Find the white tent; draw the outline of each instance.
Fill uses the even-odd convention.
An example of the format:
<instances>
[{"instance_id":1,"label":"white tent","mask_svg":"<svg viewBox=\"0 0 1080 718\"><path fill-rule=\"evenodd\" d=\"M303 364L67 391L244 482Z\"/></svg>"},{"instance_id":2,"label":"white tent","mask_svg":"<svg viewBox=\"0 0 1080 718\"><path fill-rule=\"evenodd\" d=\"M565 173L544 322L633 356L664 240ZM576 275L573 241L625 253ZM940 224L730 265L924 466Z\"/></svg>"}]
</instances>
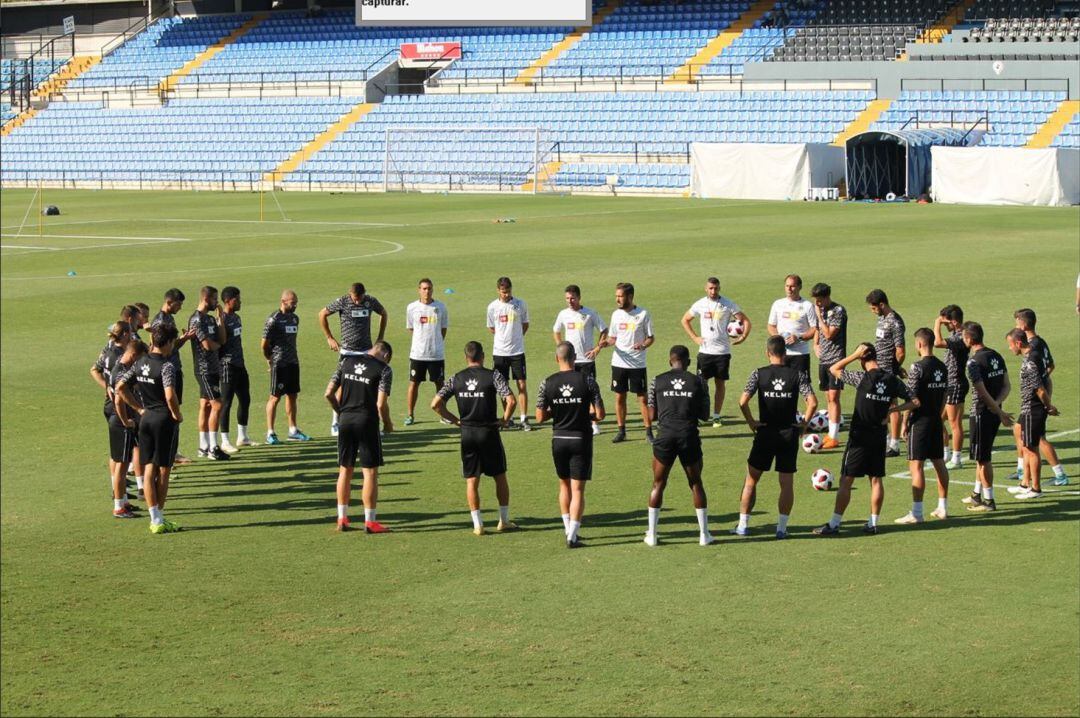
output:
<instances>
[{"instance_id":1,"label":"white tent","mask_svg":"<svg viewBox=\"0 0 1080 718\"><path fill-rule=\"evenodd\" d=\"M935 202L961 204L1062 206L1080 204L1080 150L1060 148L1037 149L994 147L932 147L932 197Z\"/></svg>"},{"instance_id":2,"label":"white tent","mask_svg":"<svg viewBox=\"0 0 1080 718\"><path fill-rule=\"evenodd\" d=\"M691 148L691 191L694 196L705 198L758 199L767 200L802 200L807 198L811 187L836 187L844 178L844 148L821 144L703 143L692 143Z\"/></svg>"}]
</instances>

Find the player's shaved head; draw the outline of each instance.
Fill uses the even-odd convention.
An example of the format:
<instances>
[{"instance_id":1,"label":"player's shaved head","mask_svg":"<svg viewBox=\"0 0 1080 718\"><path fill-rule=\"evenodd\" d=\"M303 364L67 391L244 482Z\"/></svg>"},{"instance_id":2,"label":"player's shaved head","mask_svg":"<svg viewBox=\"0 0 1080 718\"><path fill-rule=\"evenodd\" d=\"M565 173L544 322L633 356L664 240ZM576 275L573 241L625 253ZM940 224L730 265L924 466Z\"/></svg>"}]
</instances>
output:
<instances>
[{"instance_id":1,"label":"player's shaved head","mask_svg":"<svg viewBox=\"0 0 1080 718\"><path fill-rule=\"evenodd\" d=\"M393 354L393 349L389 342L382 340L378 340L372 347L371 353L384 362L388 363L391 361Z\"/></svg>"},{"instance_id":2,"label":"player's shaved head","mask_svg":"<svg viewBox=\"0 0 1080 718\"><path fill-rule=\"evenodd\" d=\"M218 290L215 286L206 285L201 288L200 293L200 298L205 299L218 295Z\"/></svg>"},{"instance_id":3,"label":"player's shaved head","mask_svg":"<svg viewBox=\"0 0 1080 718\"><path fill-rule=\"evenodd\" d=\"M914 332L915 339L927 347L933 347L935 340L933 331L925 327L921 327Z\"/></svg>"},{"instance_id":4,"label":"player's shaved head","mask_svg":"<svg viewBox=\"0 0 1080 718\"><path fill-rule=\"evenodd\" d=\"M776 357L782 357L786 356L786 344L784 338L778 335L776 336L770 336L766 343L766 348L768 355Z\"/></svg>"},{"instance_id":5,"label":"player's shaved head","mask_svg":"<svg viewBox=\"0 0 1080 718\"><path fill-rule=\"evenodd\" d=\"M564 341L558 344L556 348L556 357L557 361L563 364L572 364L577 356L573 346L570 342Z\"/></svg>"},{"instance_id":6,"label":"player's shaved head","mask_svg":"<svg viewBox=\"0 0 1080 718\"><path fill-rule=\"evenodd\" d=\"M283 290L281 297L281 301L291 301L297 299L297 294L292 290Z\"/></svg>"},{"instance_id":7,"label":"player's shaved head","mask_svg":"<svg viewBox=\"0 0 1080 718\"><path fill-rule=\"evenodd\" d=\"M485 355L482 344L476 341L470 341L466 343L464 350L465 356L468 361L472 363L482 363Z\"/></svg>"},{"instance_id":8,"label":"player's shaved head","mask_svg":"<svg viewBox=\"0 0 1080 718\"><path fill-rule=\"evenodd\" d=\"M690 360L690 353L688 348L683 345L673 345L669 351L669 364L674 367L677 367L684 370L689 366Z\"/></svg>"}]
</instances>

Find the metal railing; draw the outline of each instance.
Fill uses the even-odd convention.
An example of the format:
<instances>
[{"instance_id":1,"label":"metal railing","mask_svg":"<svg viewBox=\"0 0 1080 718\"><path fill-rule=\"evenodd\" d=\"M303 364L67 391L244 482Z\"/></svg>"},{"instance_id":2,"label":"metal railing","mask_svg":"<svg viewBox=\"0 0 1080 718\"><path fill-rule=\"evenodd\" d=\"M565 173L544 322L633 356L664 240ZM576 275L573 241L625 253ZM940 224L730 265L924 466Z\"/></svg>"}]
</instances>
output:
<instances>
[{"instance_id":1,"label":"metal railing","mask_svg":"<svg viewBox=\"0 0 1080 718\"><path fill-rule=\"evenodd\" d=\"M61 66L75 55L75 33L55 37L26 58L12 60L9 77L4 79L8 84L0 86L0 96L7 95L10 105L22 111L29 107L32 94L39 84L35 76L35 68L47 62L48 71L42 81L43 82Z\"/></svg>"},{"instance_id":2,"label":"metal railing","mask_svg":"<svg viewBox=\"0 0 1080 718\"><path fill-rule=\"evenodd\" d=\"M146 29L152 24L158 20L166 16L172 16L173 12L172 3L167 3L162 11L156 15L141 17L130 25L126 29L104 44L100 49L99 54L103 58Z\"/></svg>"},{"instance_id":3,"label":"metal railing","mask_svg":"<svg viewBox=\"0 0 1080 718\"><path fill-rule=\"evenodd\" d=\"M937 78L902 78L900 84L901 91L944 91L948 90L959 91L1052 91L1065 92L1067 97L1072 97L1071 78ZM931 86L911 87L915 83L926 83ZM1058 87L1049 87L1045 85L1058 85Z\"/></svg>"}]
</instances>

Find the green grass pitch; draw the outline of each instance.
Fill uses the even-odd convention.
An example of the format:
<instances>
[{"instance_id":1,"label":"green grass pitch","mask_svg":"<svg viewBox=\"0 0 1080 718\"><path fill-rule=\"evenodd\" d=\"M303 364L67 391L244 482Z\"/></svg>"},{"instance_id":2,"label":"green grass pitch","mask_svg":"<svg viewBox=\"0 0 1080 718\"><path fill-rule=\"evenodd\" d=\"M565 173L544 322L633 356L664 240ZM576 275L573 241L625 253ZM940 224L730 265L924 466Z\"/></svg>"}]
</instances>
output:
<instances>
[{"instance_id":1,"label":"green grass pitch","mask_svg":"<svg viewBox=\"0 0 1080 718\"><path fill-rule=\"evenodd\" d=\"M1080 711L1078 325L1073 296L1080 251L1080 213L1074 208L1048 209L543 197L279 194L286 222L269 196L261 224L257 194L48 191L43 199L64 212L38 226L35 207L18 237L32 193L8 189L2 197L2 700L3 714L580 714L1075 715ZM907 480L888 478L882 535L865 538L857 529L868 513L868 487L859 481L841 539L814 539L808 532L830 516L834 495L813 492L808 476L818 466L837 471L841 454L801 455L791 541L775 542L775 475L764 478L749 540L731 537L750 440L744 425L704 430L705 478L716 545L699 548L689 494L676 468L661 519L661 547L643 545L651 454L633 410L627 444L611 446L612 421L599 439L583 527L588 549L568 552L562 544L548 429L506 435L513 513L523 532L477 538L470 533L454 430L435 421L424 386L415 427L402 427L408 347L403 314L421 276L431 276L451 313L447 369L460 369L460 347L471 338L490 344L483 317L498 275L509 274L533 314L528 346L530 401L538 380L554 370L550 327L568 282L582 285L585 304L610 317L616 281L635 282L638 303L654 312L657 343L649 359L651 375L665 369L667 347L687 341L678 322L712 273L755 322L753 337L735 351L726 415L734 418L742 382L763 359L766 314L789 272L830 284L851 315L849 342L872 337L873 319L862 299L874 287L884 288L912 332L953 301L986 326L988 343L1006 355L1014 380L1019 364L1003 345L1014 308L1033 306L1057 360L1052 436L1075 483L1036 502L1016 502L999 489L996 515L971 516L960 503L974 477L971 467L954 472L949 521L902 529L891 522L911 507ZM260 436L267 381L259 368L257 334L284 287L300 295L302 380L300 426L316 438L309 444L247 449L227 464L200 463L177 470L167 510L184 532L151 537L146 522L111 518L101 397L87 373L121 304L142 300L157 310L164 290L175 285L187 292L186 319L203 284L240 286L254 393L252 428ZM361 280L392 312L387 337L397 350L392 408L399 432L387 437L379 515L395 532L384 536L334 533L335 452L322 393L335 362L317 326L317 310ZM1016 462L1003 432L995 462L1000 487ZM196 453L192 387L182 434L184 453ZM484 483L485 519L495 522L493 486Z\"/></svg>"}]
</instances>

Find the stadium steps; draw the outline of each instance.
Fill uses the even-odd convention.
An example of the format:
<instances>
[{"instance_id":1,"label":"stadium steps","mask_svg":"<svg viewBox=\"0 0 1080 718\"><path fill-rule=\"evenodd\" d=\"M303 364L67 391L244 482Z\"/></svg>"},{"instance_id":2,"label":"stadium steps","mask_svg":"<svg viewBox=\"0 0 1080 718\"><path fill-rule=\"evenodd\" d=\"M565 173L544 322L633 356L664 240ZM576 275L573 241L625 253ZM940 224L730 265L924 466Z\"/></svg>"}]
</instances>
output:
<instances>
[{"instance_id":1,"label":"stadium steps","mask_svg":"<svg viewBox=\"0 0 1080 718\"><path fill-rule=\"evenodd\" d=\"M576 45L583 39L584 35L600 24L616 10L621 6L621 0L609 0L606 6L595 12L592 17L592 25L577 27L540 56L518 74L513 83L518 84L531 84L536 76L543 68L548 66Z\"/></svg>"},{"instance_id":2,"label":"stadium steps","mask_svg":"<svg viewBox=\"0 0 1080 718\"><path fill-rule=\"evenodd\" d=\"M274 182L284 179L287 175L296 170L308 159L349 129L357 122L378 106L377 104L364 102L357 105L287 159L270 172L264 175L264 180Z\"/></svg>"},{"instance_id":3,"label":"stadium steps","mask_svg":"<svg viewBox=\"0 0 1080 718\"><path fill-rule=\"evenodd\" d=\"M915 44L922 44L941 43L964 18L967 12L981 0L962 0L953 6L915 39ZM897 61L908 61L909 57L906 51L897 56Z\"/></svg>"},{"instance_id":4,"label":"stadium steps","mask_svg":"<svg viewBox=\"0 0 1080 718\"><path fill-rule=\"evenodd\" d=\"M255 16L212 45L208 47L160 82L158 87L159 91L164 92L174 90L184 77L190 74L222 52L226 47L234 43L240 38L252 30L268 16L261 14Z\"/></svg>"},{"instance_id":5,"label":"stadium steps","mask_svg":"<svg viewBox=\"0 0 1080 718\"><path fill-rule=\"evenodd\" d=\"M520 186L520 190L526 192L532 192L539 181L539 187L543 187L545 183L552 179L559 171L563 167L564 163L556 160L545 163L541 166L538 176L535 180L530 180Z\"/></svg>"},{"instance_id":6,"label":"stadium steps","mask_svg":"<svg viewBox=\"0 0 1080 718\"><path fill-rule=\"evenodd\" d=\"M775 2L771 0L758 0L733 23L723 30L670 76L667 81L668 84L686 84L694 82L704 66L707 65L738 39L744 31L753 27L768 12L774 8Z\"/></svg>"},{"instance_id":7,"label":"stadium steps","mask_svg":"<svg viewBox=\"0 0 1080 718\"><path fill-rule=\"evenodd\" d=\"M1080 111L1080 100L1064 100L1032 137L1025 146L1029 148L1047 148L1051 146L1054 140Z\"/></svg>"},{"instance_id":8,"label":"stadium steps","mask_svg":"<svg viewBox=\"0 0 1080 718\"><path fill-rule=\"evenodd\" d=\"M81 75L102 60L99 56L74 56L56 72L51 75L39 86L33 91L32 96L39 98L48 98L55 94L61 94L68 83ZM0 128L0 136L6 136L36 115L37 111L32 108L28 108Z\"/></svg>"},{"instance_id":9,"label":"stadium steps","mask_svg":"<svg viewBox=\"0 0 1080 718\"><path fill-rule=\"evenodd\" d=\"M856 135L869 129L889 108L894 100L888 99L878 99L870 102L864 110L842 131L836 137L831 144L835 146L844 147L847 140Z\"/></svg>"}]
</instances>

